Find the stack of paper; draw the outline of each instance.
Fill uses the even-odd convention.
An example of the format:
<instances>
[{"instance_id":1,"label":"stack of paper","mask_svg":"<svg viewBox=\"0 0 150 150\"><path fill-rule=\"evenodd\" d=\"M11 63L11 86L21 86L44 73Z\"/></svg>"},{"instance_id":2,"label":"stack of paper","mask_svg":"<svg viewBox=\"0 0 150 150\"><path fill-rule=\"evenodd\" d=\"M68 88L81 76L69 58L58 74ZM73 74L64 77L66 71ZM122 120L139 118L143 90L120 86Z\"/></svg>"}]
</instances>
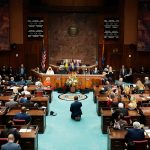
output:
<instances>
[{"instance_id":1,"label":"stack of paper","mask_svg":"<svg viewBox=\"0 0 150 150\"><path fill-rule=\"evenodd\" d=\"M150 138L150 129L146 129L145 131Z\"/></svg>"},{"instance_id":2,"label":"stack of paper","mask_svg":"<svg viewBox=\"0 0 150 150\"><path fill-rule=\"evenodd\" d=\"M20 129L19 132L31 132L33 130L31 129Z\"/></svg>"}]
</instances>

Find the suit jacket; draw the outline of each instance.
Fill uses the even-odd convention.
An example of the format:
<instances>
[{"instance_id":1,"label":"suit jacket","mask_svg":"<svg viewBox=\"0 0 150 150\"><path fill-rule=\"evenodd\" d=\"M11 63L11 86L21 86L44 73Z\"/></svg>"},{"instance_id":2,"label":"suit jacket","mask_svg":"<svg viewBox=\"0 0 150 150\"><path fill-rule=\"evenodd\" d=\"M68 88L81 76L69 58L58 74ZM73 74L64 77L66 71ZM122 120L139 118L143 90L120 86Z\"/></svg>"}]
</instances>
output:
<instances>
[{"instance_id":1,"label":"suit jacket","mask_svg":"<svg viewBox=\"0 0 150 150\"><path fill-rule=\"evenodd\" d=\"M139 141L137 140L144 140L145 136L144 135L144 130L142 129L131 128L127 130L127 135L126 133L125 138L126 142L130 142L135 140Z\"/></svg>"},{"instance_id":2,"label":"suit jacket","mask_svg":"<svg viewBox=\"0 0 150 150\"><path fill-rule=\"evenodd\" d=\"M19 144L11 142L9 142L1 146L1 150L21 150L21 148Z\"/></svg>"},{"instance_id":3,"label":"suit jacket","mask_svg":"<svg viewBox=\"0 0 150 150\"><path fill-rule=\"evenodd\" d=\"M10 102L7 102L6 101L5 106L10 108L17 107L18 106L18 102L14 101L8 101Z\"/></svg>"},{"instance_id":4,"label":"suit jacket","mask_svg":"<svg viewBox=\"0 0 150 150\"><path fill-rule=\"evenodd\" d=\"M73 118L74 117L75 117L79 115L82 115L82 109L81 111L82 103L80 102L76 101L72 103L70 107L70 111L73 113L71 114Z\"/></svg>"},{"instance_id":5,"label":"suit jacket","mask_svg":"<svg viewBox=\"0 0 150 150\"><path fill-rule=\"evenodd\" d=\"M128 116L128 110L125 108L118 108L120 109L120 113L124 114L122 115L124 116Z\"/></svg>"},{"instance_id":6,"label":"suit jacket","mask_svg":"<svg viewBox=\"0 0 150 150\"><path fill-rule=\"evenodd\" d=\"M26 113L20 113L22 112L18 113L14 116L13 120L14 119L15 119L25 120L27 124L28 123L31 121L31 116Z\"/></svg>"},{"instance_id":7,"label":"suit jacket","mask_svg":"<svg viewBox=\"0 0 150 150\"><path fill-rule=\"evenodd\" d=\"M124 78L125 75L127 75L127 71L128 70L124 69L124 72L122 68L120 71L120 76Z\"/></svg>"}]
</instances>

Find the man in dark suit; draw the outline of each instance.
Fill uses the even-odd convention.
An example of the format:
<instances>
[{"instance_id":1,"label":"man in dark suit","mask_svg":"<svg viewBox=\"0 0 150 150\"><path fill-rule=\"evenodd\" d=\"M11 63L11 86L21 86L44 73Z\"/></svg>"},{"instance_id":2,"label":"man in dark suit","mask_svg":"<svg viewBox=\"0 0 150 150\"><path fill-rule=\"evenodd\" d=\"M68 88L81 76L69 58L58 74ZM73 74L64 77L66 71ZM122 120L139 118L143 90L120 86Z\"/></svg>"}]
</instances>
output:
<instances>
[{"instance_id":1,"label":"man in dark suit","mask_svg":"<svg viewBox=\"0 0 150 150\"><path fill-rule=\"evenodd\" d=\"M12 122L11 120L7 122L6 127L5 129L1 131L0 137L5 138L7 138L9 134L13 134L15 139L14 142L15 140L15 144L17 142L18 143L20 138L21 138L20 134L17 130L17 129L13 127L13 120Z\"/></svg>"},{"instance_id":2,"label":"man in dark suit","mask_svg":"<svg viewBox=\"0 0 150 150\"><path fill-rule=\"evenodd\" d=\"M28 113L27 115L26 109L27 108L23 106L22 108L21 106L21 112L16 114L13 119L25 120L28 125L31 121L31 117Z\"/></svg>"},{"instance_id":3,"label":"man in dark suit","mask_svg":"<svg viewBox=\"0 0 150 150\"><path fill-rule=\"evenodd\" d=\"M121 101L119 104L118 102L118 107L120 111L120 113L124 114L122 115L124 116L128 116L128 111L125 107L124 109L124 105Z\"/></svg>"},{"instance_id":4,"label":"man in dark suit","mask_svg":"<svg viewBox=\"0 0 150 150\"><path fill-rule=\"evenodd\" d=\"M126 143L128 143L128 150L133 149L134 145L132 145L133 140L134 141L137 141L144 140L145 136L144 135L144 129L141 129L141 126L139 122L135 121L133 124L133 128L129 128L127 131L127 135L126 133L125 138Z\"/></svg>"},{"instance_id":5,"label":"man in dark suit","mask_svg":"<svg viewBox=\"0 0 150 150\"><path fill-rule=\"evenodd\" d=\"M80 102L78 102L78 96L74 96L74 102L71 104L70 109L71 113L72 111L71 118L77 121L80 121L82 113L81 106L82 108L82 103Z\"/></svg>"},{"instance_id":6,"label":"man in dark suit","mask_svg":"<svg viewBox=\"0 0 150 150\"><path fill-rule=\"evenodd\" d=\"M9 134L8 137L8 143L5 144L1 146L1 150L21 150L21 148L19 144L15 143L14 142L15 139L13 134Z\"/></svg>"},{"instance_id":7,"label":"man in dark suit","mask_svg":"<svg viewBox=\"0 0 150 150\"><path fill-rule=\"evenodd\" d=\"M125 67L124 66L123 64L121 70L120 68L120 72L119 76L124 79L127 74L127 71Z\"/></svg>"}]
</instances>

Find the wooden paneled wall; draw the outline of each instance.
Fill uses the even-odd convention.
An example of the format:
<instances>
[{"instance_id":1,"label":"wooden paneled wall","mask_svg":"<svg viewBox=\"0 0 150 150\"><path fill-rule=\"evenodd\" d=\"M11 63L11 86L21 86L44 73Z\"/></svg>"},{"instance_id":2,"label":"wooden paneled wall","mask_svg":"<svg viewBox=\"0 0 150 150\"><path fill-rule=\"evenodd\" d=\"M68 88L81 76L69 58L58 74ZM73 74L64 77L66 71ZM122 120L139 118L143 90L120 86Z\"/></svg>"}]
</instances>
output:
<instances>
[{"instance_id":1,"label":"wooden paneled wall","mask_svg":"<svg viewBox=\"0 0 150 150\"><path fill-rule=\"evenodd\" d=\"M105 41L105 56L106 60L105 63L113 66L114 69L118 69L123 64L128 67L137 68L142 65L149 69L150 62L149 64L150 53L146 52L137 52L136 49L131 49L130 46L132 44L136 44L137 30L137 23L136 25L137 17L137 0L132 0L132 2L129 0L122 0L120 3L120 9L116 11L112 12L106 12L104 11L99 13L99 19L96 21L99 25L99 32L98 30L99 37L98 42L99 40L99 45L97 46L101 49L97 49L97 53L99 57L99 63L101 66L101 52L103 36L103 21L104 17L113 16L119 16L120 20L120 39L117 41ZM0 67L4 64L7 66L11 65L16 68L23 62L27 68L27 70L40 65L41 61L41 57L42 39L36 39L38 40L32 39L32 40L27 38L27 17L32 16L44 17L44 39L45 47L47 51L47 57L46 64L48 67L49 61L49 33L49 12L32 12L28 7L26 1L20 0L11 0L10 7L10 17L12 17L11 28L11 42L17 44L17 49L12 49L8 52L0 52ZM83 1L82 2L78 1L71 0L72 4L74 3L75 6L80 2L80 6L84 5L90 5L90 2L93 2L93 0ZM102 2L95 0L93 6L97 5L97 2ZM16 11L11 14L11 10ZM14 21L14 15L17 15ZM63 5L71 5L67 3ZM14 7L17 6L16 10ZM15 55L18 54L18 57ZM50 1L54 3L54 1ZM60 1L58 0L55 2ZM64 1L59 0L62 2ZM131 55L131 57L128 56ZM61 28L61 23L60 26Z\"/></svg>"}]
</instances>

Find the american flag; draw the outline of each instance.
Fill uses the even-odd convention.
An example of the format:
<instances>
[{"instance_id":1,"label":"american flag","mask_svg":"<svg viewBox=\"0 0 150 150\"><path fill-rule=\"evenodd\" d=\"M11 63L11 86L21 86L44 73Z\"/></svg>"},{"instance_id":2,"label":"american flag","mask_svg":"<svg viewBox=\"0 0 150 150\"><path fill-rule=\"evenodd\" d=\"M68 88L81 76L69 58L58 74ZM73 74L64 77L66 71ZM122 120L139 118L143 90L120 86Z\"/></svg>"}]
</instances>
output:
<instances>
[{"instance_id":1,"label":"american flag","mask_svg":"<svg viewBox=\"0 0 150 150\"><path fill-rule=\"evenodd\" d=\"M46 59L46 52L45 48L42 48L42 50L41 55L42 53L41 60L41 67L43 71L45 71L45 67Z\"/></svg>"},{"instance_id":2,"label":"american flag","mask_svg":"<svg viewBox=\"0 0 150 150\"><path fill-rule=\"evenodd\" d=\"M105 44L103 39L102 46L102 64L104 67L105 61L104 53L105 49Z\"/></svg>"}]
</instances>

